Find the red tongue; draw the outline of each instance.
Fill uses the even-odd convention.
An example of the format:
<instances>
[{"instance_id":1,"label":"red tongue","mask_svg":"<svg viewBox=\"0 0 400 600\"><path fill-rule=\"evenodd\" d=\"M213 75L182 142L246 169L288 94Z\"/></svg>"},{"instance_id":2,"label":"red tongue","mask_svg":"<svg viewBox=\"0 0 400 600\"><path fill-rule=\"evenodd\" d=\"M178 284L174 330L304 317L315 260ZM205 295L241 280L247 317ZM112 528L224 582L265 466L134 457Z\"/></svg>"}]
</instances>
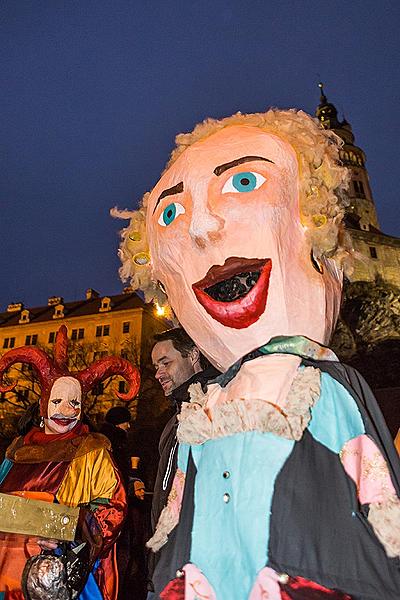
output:
<instances>
[{"instance_id":1,"label":"red tongue","mask_svg":"<svg viewBox=\"0 0 400 600\"><path fill-rule=\"evenodd\" d=\"M254 258L250 259L235 257L228 257L223 265L215 265L211 267L204 278L192 285L195 287L200 289L204 289L225 280L244 272L257 271L261 270L269 259L256 259Z\"/></svg>"}]
</instances>

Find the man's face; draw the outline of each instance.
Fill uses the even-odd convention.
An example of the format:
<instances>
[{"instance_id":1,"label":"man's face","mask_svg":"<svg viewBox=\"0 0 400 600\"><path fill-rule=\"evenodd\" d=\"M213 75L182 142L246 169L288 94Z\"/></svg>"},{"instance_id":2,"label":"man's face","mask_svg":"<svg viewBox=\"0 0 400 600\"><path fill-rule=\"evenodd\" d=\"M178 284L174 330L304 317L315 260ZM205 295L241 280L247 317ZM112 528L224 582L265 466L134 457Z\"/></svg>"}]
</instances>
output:
<instances>
[{"instance_id":1,"label":"man's face","mask_svg":"<svg viewBox=\"0 0 400 600\"><path fill-rule=\"evenodd\" d=\"M118 424L117 427L124 431L128 431L130 428L130 422L123 422L125 423Z\"/></svg>"},{"instance_id":2,"label":"man's face","mask_svg":"<svg viewBox=\"0 0 400 600\"><path fill-rule=\"evenodd\" d=\"M183 357L179 351L175 349L171 340L157 342L152 351L152 360L155 370L155 376L161 385L163 389L165 396L169 396L173 390L181 385L194 375L195 371L192 356Z\"/></svg>"},{"instance_id":3,"label":"man's face","mask_svg":"<svg viewBox=\"0 0 400 600\"><path fill-rule=\"evenodd\" d=\"M45 419L45 432L51 434L58 434L65 433L73 429L79 420L81 415L81 387L79 382L72 377L61 377L55 381L51 390L48 405L48 415Z\"/></svg>"},{"instance_id":4,"label":"man's face","mask_svg":"<svg viewBox=\"0 0 400 600\"><path fill-rule=\"evenodd\" d=\"M145 497L145 488L143 483L141 482L134 482L134 493L137 499L143 501Z\"/></svg>"},{"instance_id":5,"label":"man's face","mask_svg":"<svg viewBox=\"0 0 400 600\"><path fill-rule=\"evenodd\" d=\"M201 350L217 366L225 368L249 351L266 343L271 337L279 335L304 335L325 344L335 318L340 296L340 274L326 270L323 276L315 270L310 259L311 248L306 238L306 230L300 221L298 161L294 150L287 142L258 128L249 126L230 126L190 146L161 178L148 199L148 230L154 277L165 286L169 300L180 322Z\"/></svg>"}]
</instances>

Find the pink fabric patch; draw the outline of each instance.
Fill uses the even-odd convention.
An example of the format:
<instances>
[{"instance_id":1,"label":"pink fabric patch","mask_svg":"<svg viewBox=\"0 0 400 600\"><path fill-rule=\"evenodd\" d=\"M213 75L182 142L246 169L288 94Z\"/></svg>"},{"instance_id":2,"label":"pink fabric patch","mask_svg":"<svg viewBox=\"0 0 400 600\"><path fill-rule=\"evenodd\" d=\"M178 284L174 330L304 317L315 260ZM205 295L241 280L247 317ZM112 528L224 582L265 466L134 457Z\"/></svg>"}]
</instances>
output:
<instances>
[{"instance_id":1,"label":"pink fabric patch","mask_svg":"<svg viewBox=\"0 0 400 600\"><path fill-rule=\"evenodd\" d=\"M259 572L256 580L249 597L249 600L281 600L281 596L279 582L279 575L273 569L266 567Z\"/></svg>"},{"instance_id":2,"label":"pink fabric patch","mask_svg":"<svg viewBox=\"0 0 400 600\"><path fill-rule=\"evenodd\" d=\"M182 568L185 574L185 600L216 600L216 596L210 584L204 575L195 565L189 563Z\"/></svg>"},{"instance_id":3,"label":"pink fabric patch","mask_svg":"<svg viewBox=\"0 0 400 600\"><path fill-rule=\"evenodd\" d=\"M360 435L346 443L340 453L340 458L346 472L356 484L357 488L358 497L361 504L369 504L383 502L391 496L395 495L395 490L392 483L387 465L381 453L373 441L366 435Z\"/></svg>"},{"instance_id":4,"label":"pink fabric patch","mask_svg":"<svg viewBox=\"0 0 400 600\"><path fill-rule=\"evenodd\" d=\"M168 506L174 519L174 521L178 522L182 503L183 493L185 482L185 474L181 470L177 469L168 499Z\"/></svg>"}]
</instances>

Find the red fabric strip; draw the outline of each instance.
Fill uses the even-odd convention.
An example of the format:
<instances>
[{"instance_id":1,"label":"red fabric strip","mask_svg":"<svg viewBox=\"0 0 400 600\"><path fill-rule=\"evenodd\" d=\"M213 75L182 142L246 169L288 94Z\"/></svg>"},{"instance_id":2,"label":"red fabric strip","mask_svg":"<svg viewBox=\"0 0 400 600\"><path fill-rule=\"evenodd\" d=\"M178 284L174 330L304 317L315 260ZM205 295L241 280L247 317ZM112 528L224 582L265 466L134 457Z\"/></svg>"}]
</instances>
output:
<instances>
[{"instance_id":1,"label":"red fabric strip","mask_svg":"<svg viewBox=\"0 0 400 600\"><path fill-rule=\"evenodd\" d=\"M160 594L161 600L184 600L185 596L185 577L183 573L183 576L170 581L164 589Z\"/></svg>"},{"instance_id":2,"label":"red fabric strip","mask_svg":"<svg viewBox=\"0 0 400 600\"><path fill-rule=\"evenodd\" d=\"M317 583L301 577L297 577L293 578L290 578L287 584L280 584L281 590L281 596L282 600L324 600L328 599L333 600L352 600L351 596L335 590L329 589Z\"/></svg>"},{"instance_id":3,"label":"red fabric strip","mask_svg":"<svg viewBox=\"0 0 400 600\"><path fill-rule=\"evenodd\" d=\"M44 444L50 442L57 441L61 441L68 440L81 435L87 434L89 431L89 427L81 422L78 422L76 426L72 430L62 434L46 434L43 429L37 427L33 427L24 437L24 445L37 444Z\"/></svg>"},{"instance_id":4,"label":"red fabric strip","mask_svg":"<svg viewBox=\"0 0 400 600\"><path fill-rule=\"evenodd\" d=\"M0 487L1 493L9 493L17 491L45 491L55 495L64 477L67 470L71 464L67 462L50 462L46 463L42 462L33 464L17 463L14 464Z\"/></svg>"}]
</instances>

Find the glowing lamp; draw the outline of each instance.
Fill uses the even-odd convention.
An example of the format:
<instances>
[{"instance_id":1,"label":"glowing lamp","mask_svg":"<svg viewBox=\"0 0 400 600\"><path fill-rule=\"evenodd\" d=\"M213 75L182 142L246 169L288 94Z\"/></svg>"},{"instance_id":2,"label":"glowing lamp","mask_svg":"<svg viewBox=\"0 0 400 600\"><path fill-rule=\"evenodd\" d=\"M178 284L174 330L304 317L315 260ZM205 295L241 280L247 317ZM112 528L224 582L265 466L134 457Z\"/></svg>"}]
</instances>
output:
<instances>
[{"instance_id":1,"label":"glowing lamp","mask_svg":"<svg viewBox=\"0 0 400 600\"><path fill-rule=\"evenodd\" d=\"M166 311L165 307L162 306L157 303L155 303L155 312L157 316L161 317L165 316Z\"/></svg>"}]
</instances>

